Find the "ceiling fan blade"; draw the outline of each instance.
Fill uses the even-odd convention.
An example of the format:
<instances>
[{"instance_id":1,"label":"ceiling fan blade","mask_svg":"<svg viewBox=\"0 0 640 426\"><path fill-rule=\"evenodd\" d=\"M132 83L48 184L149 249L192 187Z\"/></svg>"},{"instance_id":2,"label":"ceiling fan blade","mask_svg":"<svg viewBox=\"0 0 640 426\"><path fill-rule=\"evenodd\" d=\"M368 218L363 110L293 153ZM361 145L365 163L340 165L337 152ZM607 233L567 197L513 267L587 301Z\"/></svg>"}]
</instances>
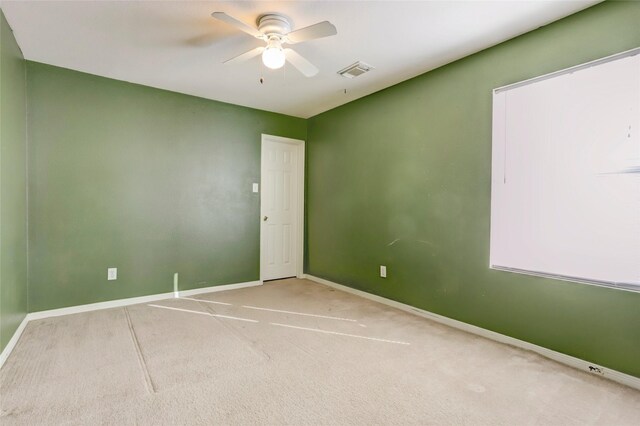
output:
<instances>
[{"instance_id":1,"label":"ceiling fan blade","mask_svg":"<svg viewBox=\"0 0 640 426\"><path fill-rule=\"evenodd\" d=\"M336 35L337 31L336 27L328 21L324 21L289 33L286 36L288 43L293 44L320 38Z\"/></svg>"},{"instance_id":2,"label":"ceiling fan blade","mask_svg":"<svg viewBox=\"0 0 640 426\"><path fill-rule=\"evenodd\" d=\"M184 40L184 44L195 47L208 47L218 42L220 38L217 34L213 33L202 33L204 34L196 35Z\"/></svg>"},{"instance_id":3,"label":"ceiling fan blade","mask_svg":"<svg viewBox=\"0 0 640 426\"><path fill-rule=\"evenodd\" d=\"M262 47L257 47L239 55L223 62L224 64L237 63L243 62L259 55L263 52L265 48L261 46Z\"/></svg>"},{"instance_id":4,"label":"ceiling fan blade","mask_svg":"<svg viewBox=\"0 0 640 426\"><path fill-rule=\"evenodd\" d=\"M213 12L211 16L216 19L220 20L226 23L235 27L240 30L257 38L264 38L264 34L261 33L258 29L247 24L230 16L223 12Z\"/></svg>"},{"instance_id":5,"label":"ceiling fan blade","mask_svg":"<svg viewBox=\"0 0 640 426\"><path fill-rule=\"evenodd\" d=\"M291 48L284 49L285 55L287 60L304 75L307 77L312 77L319 73L319 69L310 62Z\"/></svg>"}]
</instances>

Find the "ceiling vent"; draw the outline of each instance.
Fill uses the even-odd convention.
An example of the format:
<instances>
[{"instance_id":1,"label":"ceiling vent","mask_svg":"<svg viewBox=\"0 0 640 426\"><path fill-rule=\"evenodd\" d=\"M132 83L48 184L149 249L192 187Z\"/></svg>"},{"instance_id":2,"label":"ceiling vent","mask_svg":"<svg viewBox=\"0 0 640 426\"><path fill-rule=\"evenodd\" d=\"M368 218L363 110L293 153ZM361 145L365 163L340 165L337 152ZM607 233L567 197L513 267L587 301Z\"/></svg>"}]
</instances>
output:
<instances>
[{"instance_id":1,"label":"ceiling vent","mask_svg":"<svg viewBox=\"0 0 640 426\"><path fill-rule=\"evenodd\" d=\"M369 65L359 61L339 71L338 70L338 74L342 75L343 77L352 78L359 76L375 68Z\"/></svg>"}]
</instances>

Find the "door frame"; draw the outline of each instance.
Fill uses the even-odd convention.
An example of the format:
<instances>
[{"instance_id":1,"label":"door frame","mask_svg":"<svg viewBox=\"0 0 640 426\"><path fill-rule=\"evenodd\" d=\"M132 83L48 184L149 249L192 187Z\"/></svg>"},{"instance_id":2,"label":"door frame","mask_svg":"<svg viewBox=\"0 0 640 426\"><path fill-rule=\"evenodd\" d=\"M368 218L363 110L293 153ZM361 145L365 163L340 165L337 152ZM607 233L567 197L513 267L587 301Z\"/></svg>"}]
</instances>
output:
<instances>
[{"instance_id":1,"label":"door frame","mask_svg":"<svg viewBox=\"0 0 640 426\"><path fill-rule=\"evenodd\" d=\"M297 224L294 256L296 264L296 278L303 278L304 244L304 225L305 221L304 212L305 167L305 141L296 139L289 138L266 134L261 134L260 167L260 183L261 187L260 194L260 214L259 218L260 234L260 281L264 282L264 273L265 269L263 244L265 240L263 221L263 205L264 199L262 196L262 185L264 181L263 149L265 142L276 142L290 144L296 147L297 164L298 164L296 177L297 183L297 196L295 209Z\"/></svg>"}]
</instances>

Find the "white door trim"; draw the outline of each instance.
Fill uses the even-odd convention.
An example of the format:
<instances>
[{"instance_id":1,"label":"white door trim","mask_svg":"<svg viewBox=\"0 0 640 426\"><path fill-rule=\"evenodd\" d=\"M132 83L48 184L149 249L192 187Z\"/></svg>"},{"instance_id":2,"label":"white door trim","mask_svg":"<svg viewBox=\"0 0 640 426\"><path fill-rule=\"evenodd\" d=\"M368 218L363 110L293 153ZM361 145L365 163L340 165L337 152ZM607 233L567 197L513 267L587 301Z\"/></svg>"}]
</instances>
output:
<instances>
[{"instance_id":1,"label":"white door trim","mask_svg":"<svg viewBox=\"0 0 640 426\"><path fill-rule=\"evenodd\" d=\"M294 251L296 266L296 277L303 278L304 228L305 219L304 214L304 184L305 180L304 176L305 170L305 141L301 140L265 134L261 134L261 187L263 183L263 159L262 154L265 141L270 141L290 144L296 146L297 163L299 166L297 169L297 203L296 207L297 225L296 247ZM260 280L263 281L265 268L264 263L263 243L265 240L264 231L264 227L262 223L263 207L263 198L261 189L260 204Z\"/></svg>"}]
</instances>

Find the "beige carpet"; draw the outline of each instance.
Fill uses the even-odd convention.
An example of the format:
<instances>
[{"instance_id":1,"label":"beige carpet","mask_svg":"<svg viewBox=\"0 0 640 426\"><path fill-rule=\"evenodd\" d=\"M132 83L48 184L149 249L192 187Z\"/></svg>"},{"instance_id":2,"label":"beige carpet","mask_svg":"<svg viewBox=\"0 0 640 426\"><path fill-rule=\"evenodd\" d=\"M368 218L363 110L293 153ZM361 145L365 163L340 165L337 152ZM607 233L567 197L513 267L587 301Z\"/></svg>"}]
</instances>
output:
<instances>
[{"instance_id":1,"label":"beige carpet","mask_svg":"<svg viewBox=\"0 0 640 426\"><path fill-rule=\"evenodd\" d=\"M303 280L294 279L268 283L263 286L201 295L194 299L176 299L29 322L21 339L0 373L2 425L71 424L154 424L343 424L366 425L398 424L479 425L579 424L640 425L640 392L566 367L535 354L480 338L364 299Z\"/></svg>"}]
</instances>

